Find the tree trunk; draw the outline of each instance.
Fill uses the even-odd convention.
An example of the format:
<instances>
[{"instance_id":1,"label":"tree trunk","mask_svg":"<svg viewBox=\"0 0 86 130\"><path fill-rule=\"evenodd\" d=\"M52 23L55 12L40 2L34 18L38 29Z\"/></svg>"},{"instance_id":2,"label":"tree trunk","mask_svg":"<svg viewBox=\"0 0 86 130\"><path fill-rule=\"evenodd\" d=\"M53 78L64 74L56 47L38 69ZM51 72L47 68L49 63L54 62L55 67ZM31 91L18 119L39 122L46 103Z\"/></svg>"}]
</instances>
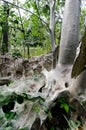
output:
<instances>
[{"instance_id":1,"label":"tree trunk","mask_svg":"<svg viewBox=\"0 0 86 130\"><path fill-rule=\"evenodd\" d=\"M60 50L58 63L62 65L69 65L73 64L76 54L76 49L79 43L79 24L80 8L80 2L81 4L80 0L66 0L64 14L62 28L61 37Z\"/></svg>"},{"instance_id":2,"label":"tree trunk","mask_svg":"<svg viewBox=\"0 0 86 130\"><path fill-rule=\"evenodd\" d=\"M55 34L54 30L55 26L54 27L55 23L55 16L54 12L55 0L50 0L50 40L52 48L52 52L55 48Z\"/></svg>"},{"instance_id":3,"label":"tree trunk","mask_svg":"<svg viewBox=\"0 0 86 130\"><path fill-rule=\"evenodd\" d=\"M67 87L71 87L69 86L73 84L71 78L71 72L73 64L76 54L76 50L79 43L79 25L80 9L80 4L81 4L80 0L66 0L64 14L63 23L62 25L61 40L59 54L58 64L57 64L56 68L47 73L45 71L44 73L46 77L48 83L52 82L54 79L59 84L60 88L65 89ZM73 89L75 89L74 87Z\"/></svg>"},{"instance_id":4,"label":"tree trunk","mask_svg":"<svg viewBox=\"0 0 86 130\"><path fill-rule=\"evenodd\" d=\"M9 12L9 8L8 4L4 2L4 9L5 21L3 21L3 25L2 30L3 36L2 49L2 54L8 53L9 49L8 38L8 20Z\"/></svg>"},{"instance_id":5,"label":"tree trunk","mask_svg":"<svg viewBox=\"0 0 86 130\"><path fill-rule=\"evenodd\" d=\"M84 95L86 98L86 70L82 72L77 78L78 79L75 79L74 85L75 85L77 89L76 88L76 92L78 92L78 95Z\"/></svg>"},{"instance_id":6,"label":"tree trunk","mask_svg":"<svg viewBox=\"0 0 86 130\"><path fill-rule=\"evenodd\" d=\"M76 78L74 82L73 86L75 86L75 90L76 88L75 93L77 91L79 95L80 95L84 94L82 95L86 96L86 26L85 28L85 32L81 40L81 43L80 50L79 54L74 63L71 76L74 78Z\"/></svg>"},{"instance_id":7,"label":"tree trunk","mask_svg":"<svg viewBox=\"0 0 86 130\"><path fill-rule=\"evenodd\" d=\"M53 61L52 64L53 62L52 67L53 68L57 67L56 66L57 59L58 51L58 46L56 46L55 41L55 16L54 12L55 4L56 0L50 0L50 40L52 48L52 53L53 53L52 57Z\"/></svg>"}]
</instances>

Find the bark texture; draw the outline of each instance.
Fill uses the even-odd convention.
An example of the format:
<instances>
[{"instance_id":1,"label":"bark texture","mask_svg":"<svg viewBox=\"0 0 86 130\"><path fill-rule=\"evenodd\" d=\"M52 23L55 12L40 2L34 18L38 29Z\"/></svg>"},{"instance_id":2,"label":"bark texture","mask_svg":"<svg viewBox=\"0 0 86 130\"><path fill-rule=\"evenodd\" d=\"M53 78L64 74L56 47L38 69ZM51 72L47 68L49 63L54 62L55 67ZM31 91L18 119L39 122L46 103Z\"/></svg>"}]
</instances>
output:
<instances>
[{"instance_id":1,"label":"bark texture","mask_svg":"<svg viewBox=\"0 0 86 130\"><path fill-rule=\"evenodd\" d=\"M54 10L55 4L55 0L50 0L50 40L52 48L52 51L54 51L55 47L55 34L54 30L55 26L55 17Z\"/></svg>"},{"instance_id":2,"label":"bark texture","mask_svg":"<svg viewBox=\"0 0 86 130\"><path fill-rule=\"evenodd\" d=\"M84 71L76 78L72 87L75 87L75 90L72 91L76 92L74 94L76 95L77 94L79 97L80 95L83 101L85 97L86 100L86 70Z\"/></svg>"},{"instance_id":3,"label":"bark texture","mask_svg":"<svg viewBox=\"0 0 86 130\"><path fill-rule=\"evenodd\" d=\"M54 11L55 5L56 0L50 0L50 4L49 2L50 6L50 27L49 25L50 31L50 44L51 42L53 56L52 57L53 61L52 68L55 68L56 66L57 59L58 51L58 47L55 43L55 15Z\"/></svg>"},{"instance_id":4,"label":"bark texture","mask_svg":"<svg viewBox=\"0 0 86 130\"><path fill-rule=\"evenodd\" d=\"M2 50L2 54L8 53L9 49L8 36L9 31L8 24L9 10L9 5L8 4L4 2L4 11L5 21L3 21L2 31L3 33L3 37Z\"/></svg>"},{"instance_id":5,"label":"bark texture","mask_svg":"<svg viewBox=\"0 0 86 130\"><path fill-rule=\"evenodd\" d=\"M59 62L61 64L66 65L66 64L68 65L73 64L75 57L76 53L76 49L79 43L79 24L80 8L80 2L81 4L80 0L66 0L64 13L63 22L61 36L60 50L58 63Z\"/></svg>"}]
</instances>

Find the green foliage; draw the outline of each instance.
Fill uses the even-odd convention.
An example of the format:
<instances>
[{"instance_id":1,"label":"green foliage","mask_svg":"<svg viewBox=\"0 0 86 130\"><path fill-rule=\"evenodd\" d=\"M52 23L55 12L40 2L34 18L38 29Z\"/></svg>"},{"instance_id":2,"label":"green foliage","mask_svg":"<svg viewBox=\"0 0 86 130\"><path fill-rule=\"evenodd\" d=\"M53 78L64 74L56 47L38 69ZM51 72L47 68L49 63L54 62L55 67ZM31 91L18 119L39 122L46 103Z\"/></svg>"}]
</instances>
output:
<instances>
[{"instance_id":1,"label":"green foliage","mask_svg":"<svg viewBox=\"0 0 86 130\"><path fill-rule=\"evenodd\" d=\"M9 112L5 114L5 118L8 120L14 119L15 117L15 113L13 112Z\"/></svg>"},{"instance_id":2,"label":"green foliage","mask_svg":"<svg viewBox=\"0 0 86 130\"><path fill-rule=\"evenodd\" d=\"M17 58L22 56L18 49L14 50L14 52L12 54L13 59L14 58Z\"/></svg>"},{"instance_id":3,"label":"green foliage","mask_svg":"<svg viewBox=\"0 0 86 130\"><path fill-rule=\"evenodd\" d=\"M60 107L66 109L64 110L68 113L69 112L69 108L68 104L64 103L62 103Z\"/></svg>"},{"instance_id":4,"label":"green foliage","mask_svg":"<svg viewBox=\"0 0 86 130\"><path fill-rule=\"evenodd\" d=\"M81 8L81 12L80 21L80 40L84 34L84 29L86 22L85 24L86 20L85 22L86 10L86 8Z\"/></svg>"},{"instance_id":5,"label":"green foliage","mask_svg":"<svg viewBox=\"0 0 86 130\"><path fill-rule=\"evenodd\" d=\"M32 57L33 56L37 56L43 54L45 54L50 51L50 47L51 49L50 45L48 43L49 46L46 46L46 45L42 47L38 46L36 48L32 47L30 49L30 56Z\"/></svg>"},{"instance_id":6,"label":"green foliage","mask_svg":"<svg viewBox=\"0 0 86 130\"><path fill-rule=\"evenodd\" d=\"M32 0L34 1L28 0L30 1L25 1L25 3L23 5L19 3L19 6L21 6L24 8L25 8L30 11L32 10L32 13L26 11L24 13L26 14L22 16L22 14L20 11L21 15L21 19L19 15L18 9L15 9L15 6L13 6L9 4L9 14L8 21L9 31L9 35L10 51L12 54L12 47L16 48L17 50L19 47L19 50L23 56L27 57L27 49L25 50L26 52L25 56L24 53L24 48L26 48L26 41L31 42L29 43L33 42L34 44L35 40L34 41L35 37L38 37L38 44L42 43L44 45L41 47L37 47L36 49L30 48L30 56L38 55L47 53L48 52L51 50L49 38L49 13L50 15L49 3L45 0L41 1L37 0L38 1ZM58 44L60 43L62 19L63 15L65 0L56 0L55 11L55 27L56 43ZM2 29L3 23L4 23L6 19L6 15L4 15L3 8L3 4L4 3L0 2L0 44L2 44L2 36L3 32ZM80 23L80 27L81 35L81 37L84 31L83 29L85 21L86 10L84 7L81 11ZM13 2L14 4L17 2ZM21 24L21 20L22 18L22 22ZM44 19L45 23L43 21ZM23 29L22 27L23 24ZM46 46L48 47L45 47Z\"/></svg>"},{"instance_id":7,"label":"green foliage","mask_svg":"<svg viewBox=\"0 0 86 130\"><path fill-rule=\"evenodd\" d=\"M1 125L1 128L7 130L14 129L14 126L12 122L13 120L17 122L17 120L19 120L22 116L23 112L27 110L27 112L24 113L29 113L28 112L28 109L31 114L31 115L34 114L32 115L34 116L30 117L27 118L31 118L30 124L31 126L31 122L33 123L35 117L36 119L36 114L37 116L39 112L40 114L40 110L43 108L40 108L41 103L43 106L44 99L41 97L37 95L29 95L28 93L20 92L22 93L17 93L13 91L14 92L10 91L10 90L12 86L9 89L8 87L6 91L5 92L4 87L0 90L1 94L0 93L1 98L0 102L0 115L1 123L5 118L4 125L5 126ZM26 110L22 111L22 114L19 114L19 111L24 110L20 108L22 108L22 105L24 105L24 109ZM29 128L27 127L25 127L20 129L24 130L26 130ZM19 107L19 109L17 112L17 108L15 112L14 110L14 106L15 108ZM30 103L30 109L27 108ZM1 115L1 111L3 111L4 115L2 113ZM3 95L4 93L5 95L5 96ZM18 106L15 105L19 104L18 105ZM16 122L15 125L16 127ZM30 114L28 115L30 116Z\"/></svg>"},{"instance_id":8,"label":"green foliage","mask_svg":"<svg viewBox=\"0 0 86 130\"><path fill-rule=\"evenodd\" d=\"M40 108L37 106L33 106L34 111L37 113L41 112L40 111Z\"/></svg>"},{"instance_id":9,"label":"green foliage","mask_svg":"<svg viewBox=\"0 0 86 130\"><path fill-rule=\"evenodd\" d=\"M35 46L34 49L30 48L30 56L38 55L47 53L48 52L51 50L49 38L49 29L48 31L49 23L49 7L48 2L44 1L38 1L32 0L34 1L29 0L31 1L26 1L23 5L23 7L29 10L32 9L34 13L28 15L28 12L25 12L25 15L27 15L27 19L26 16L21 15L22 23L21 25L21 22L20 17L18 13L17 14L18 9L15 13L15 10L13 6L9 5L9 15L8 20L9 32L9 42L11 47L10 50L11 54L13 52L11 48L18 49L19 47L19 51L23 54L21 55L25 56L27 57L27 53L24 55L23 53L25 47L26 49L26 41L31 42L29 43L34 42L38 42L38 45L42 43L44 45L41 47L38 46L35 50ZM6 18L5 17L3 14L3 4L1 4L0 9L0 15L1 15L0 19L1 23L1 27L2 29L2 25ZM59 33L58 36L56 39L57 43L58 41ZM43 20L47 23L45 24L42 20L40 19L45 19ZM36 41L35 40L36 37L38 37L38 40ZM24 29L22 29L22 24L23 26ZM58 25L58 29L59 31L59 27ZM2 31L1 29L1 33L3 33ZM22 5L23 4L19 5L22 6ZM35 12L35 16L34 14ZM22 50L23 47L23 51ZM27 48L26 51L27 52ZM14 55L16 55L15 53ZM34 50L36 51L33 51Z\"/></svg>"},{"instance_id":10,"label":"green foliage","mask_svg":"<svg viewBox=\"0 0 86 130\"><path fill-rule=\"evenodd\" d=\"M65 98L60 98L59 103L60 101L60 108L63 108L68 114L70 106L69 105L67 101L66 102Z\"/></svg>"},{"instance_id":11,"label":"green foliage","mask_svg":"<svg viewBox=\"0 0 86 130\"><path fill-rule=\"evenodd\" d=\"M43 7L43 12L45 16L48 16L50 12L49 9L49 5L47 4L46 3Z\"/></svg>"}]
</instances>

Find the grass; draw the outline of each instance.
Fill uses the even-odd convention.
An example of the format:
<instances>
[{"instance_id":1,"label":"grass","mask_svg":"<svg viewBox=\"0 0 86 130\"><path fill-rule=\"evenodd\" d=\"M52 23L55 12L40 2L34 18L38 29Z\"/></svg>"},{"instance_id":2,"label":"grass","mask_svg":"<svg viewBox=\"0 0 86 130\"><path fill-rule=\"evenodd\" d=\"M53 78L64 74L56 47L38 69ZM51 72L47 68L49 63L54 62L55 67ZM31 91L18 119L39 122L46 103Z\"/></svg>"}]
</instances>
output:
<instances>
[{"instance_id":1,"label":"grass","mask_svg":"<svg viewBox=\"0 0 86 130\"><path fill-rule=\"evenodd\" d=\"M29 48L30 53L30 57L37 56L42 55L40 54L45 54L49 52L50 52L51 48L49 45L45 45L45 46L40 47L42 46L32 47ZM24 50L23 46L19 47L14 48L16 49L11 48L10 50L10 54L12 54L16 51L14 50L18 50L22 56L23 57L29 58L28 57L28 51L26 46L25 48L25 52L24 54Z\"/></svg>"}]
</instances>

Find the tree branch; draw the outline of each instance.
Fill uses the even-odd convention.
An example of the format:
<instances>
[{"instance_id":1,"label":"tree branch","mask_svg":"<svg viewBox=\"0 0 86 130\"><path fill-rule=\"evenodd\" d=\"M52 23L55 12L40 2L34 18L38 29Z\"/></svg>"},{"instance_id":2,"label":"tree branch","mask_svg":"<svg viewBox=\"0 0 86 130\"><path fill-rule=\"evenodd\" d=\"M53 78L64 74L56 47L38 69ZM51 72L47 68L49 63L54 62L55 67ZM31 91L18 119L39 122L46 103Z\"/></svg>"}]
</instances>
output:
<instances>
[{"instance_id":1,"label":"tree branch","mask_svg":"<svg viewBox=\"0 0 86 130\"><path fill-rule=\"evenodd\" d=\"M14 4L5 0L0 0L7 3L11 5L17 7L15 8L19 8L25 11L30 13L31 14L32 14L37 17L49 28L47 23L41 18L34 13L24 8Z\"/></svg>"}]
</instances>

